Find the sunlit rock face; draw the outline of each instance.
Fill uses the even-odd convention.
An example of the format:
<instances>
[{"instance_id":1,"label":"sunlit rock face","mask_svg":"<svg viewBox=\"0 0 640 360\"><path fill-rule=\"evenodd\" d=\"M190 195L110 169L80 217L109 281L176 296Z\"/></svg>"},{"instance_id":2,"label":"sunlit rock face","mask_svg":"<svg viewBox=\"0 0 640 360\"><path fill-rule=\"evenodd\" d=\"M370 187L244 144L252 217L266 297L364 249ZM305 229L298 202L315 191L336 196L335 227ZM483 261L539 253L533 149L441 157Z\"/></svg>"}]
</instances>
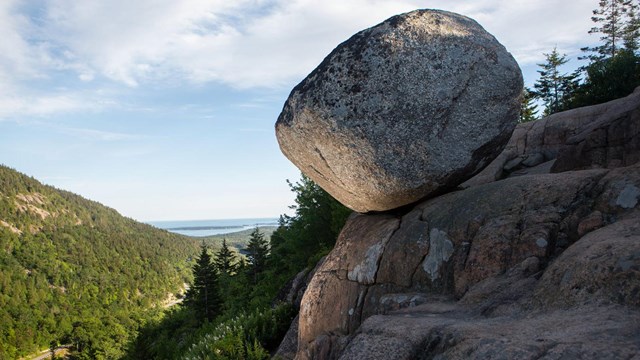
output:
<instances>
[{"instance_id":1,"label":"sunlit rock face","mask_svg":"<svg viewBox=\"0 0 640 360\"><path fill-rule=\"evenodd\" d=\"M303 297L299 319L297 359L323 359L510 358L632 358L640 352L640 163L637 141L640 95L640 90L630 96L605 104L574 110L518 127L510 144L496 160L500 169L518 154L544 153L544 163L497 172L495 178L480 174L463 189L431 198L399 213L356 214L347 221L334 248L314 274ZM562 166L553 166L561 160L579 156L580 162L562 162Z\"/></svg>"},{"instance_id":2,"label":"sunlit rock face","mask_svg":"<svg viewBox=\"0 0 640 360\"><path fill-rule=\"evenodd\" d=\"M393 17L376 26L358 33L337 47L312 73L293 89L276 124L276 134L283 153L305 174L345 205L359 212L390 210L415 202L432 194L455 187L479 171L498 155L509 138L518 118L523 77L515 60L497 40L472 19L449 12L433 10L418 10Z\"/></svg>"}]
</instances>

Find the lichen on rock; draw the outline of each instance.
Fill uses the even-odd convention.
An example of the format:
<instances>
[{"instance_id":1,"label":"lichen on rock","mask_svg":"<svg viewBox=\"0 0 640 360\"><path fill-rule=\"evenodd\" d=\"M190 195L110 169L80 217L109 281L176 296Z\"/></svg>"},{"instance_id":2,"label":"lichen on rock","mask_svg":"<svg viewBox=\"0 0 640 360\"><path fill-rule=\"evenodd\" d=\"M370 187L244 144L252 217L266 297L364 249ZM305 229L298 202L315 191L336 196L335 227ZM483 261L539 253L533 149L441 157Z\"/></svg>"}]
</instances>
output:
<instances>
[{"instance_id":1,"label":"lichen on rock","mask_svg":"<svg viewBox=\"0 0 640 360\"><path fill-rule=\"evenodd\" d=\"M440 275L440 269L444 261L448 261L452 254L453 254L454 248L453 244L444 231L435 228L430 231L430 250L422 266L424 270L429 276L432 281L438 279Z\"/></svg>"},{"instance_id":2,"label":"lichen on rock","mask_svg":"<svg viewBox=\"0 0 640 360\"><path fill-rule=\"evenodd\" d=\"M515 60L497 40L472 19L450 12L435 10L418 10L393 17L378 25L358 33L334 49L318 67L293 89L276 123L276 135L282 151L300 170L342 203L359 212L388 210L412 203L445 189L453 188L479 171L497 156L507 141L518 119L523 77Z\"/></svg>"}]
</instances>

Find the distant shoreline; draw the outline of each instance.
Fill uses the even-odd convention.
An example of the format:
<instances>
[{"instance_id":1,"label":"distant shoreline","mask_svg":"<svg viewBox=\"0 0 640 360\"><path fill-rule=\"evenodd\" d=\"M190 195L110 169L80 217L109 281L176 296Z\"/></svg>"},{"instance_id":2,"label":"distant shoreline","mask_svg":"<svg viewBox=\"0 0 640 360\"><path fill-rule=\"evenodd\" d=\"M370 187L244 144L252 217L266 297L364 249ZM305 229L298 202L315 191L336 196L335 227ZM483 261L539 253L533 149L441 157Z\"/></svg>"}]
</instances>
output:
<instances>
[{"instance_id":1,"label":"distant shoreline","mask_svg":"<svg viewBox=\"0 0 640 360\"><path fill-rule=\"evenodd\" d=\"M251 227L256 226L258 227L263 226L277 226L277 223L263 223L265 224L260 224L241 226L204 226L184 227L166 228L164 229L169 231L174 230L176 231L181 230L221 230L242 229L251 226Z\"/></svg>"},{"instance_id":2,"label":"distant shoreline","mask_svg":"<svg viewBox=\"0 0 640 360\"><path fill-rule=\"evenodd\" d=\"M175 233L187 236L196 237L203 237L227 234L243 231L257 227L278 227L278 218L243 218L241 219L222 219L200 220L170 221L162 221L148 222L152 226Z\"/></svg>"}]
</instances>

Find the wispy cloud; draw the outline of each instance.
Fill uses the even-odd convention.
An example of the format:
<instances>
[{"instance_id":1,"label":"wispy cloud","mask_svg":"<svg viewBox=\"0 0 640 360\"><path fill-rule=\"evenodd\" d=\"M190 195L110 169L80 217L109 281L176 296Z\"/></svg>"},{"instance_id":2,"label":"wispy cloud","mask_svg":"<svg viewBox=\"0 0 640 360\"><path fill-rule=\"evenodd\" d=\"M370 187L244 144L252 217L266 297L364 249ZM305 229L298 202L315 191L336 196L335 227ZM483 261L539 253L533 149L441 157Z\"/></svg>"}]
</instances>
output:
<instances>
[{"instance_id":1,"label":"wispy cloud","mask_svg":"<svg viewBox=\"0 0 640 360\"><path fill-rule=\"evenodd\" d=\"M130 134L126 133L122 133L107 131L93 129L83 128L76 128L62 127L57 130L63 133L82 138L90 140L95 140L111 142L114 141L122 141L139 140L147 137L146 135Z\"/></svg>"},{"instance_id":2,"label":"wispy cloud","mask_svg":"<svg viewBox=\"0 0 640 360\"><path fill-rule=\"evenodd\" d=\"M553 0L515 0L508 2L496 0L425 1L411 0L388 1L376 0L328 0L320 2L313 0L160 0L103 0L87 1L65 0L41 3L43 7L33 10L18 0L3 0L0 6L0 117L12 114L36 115L95 108L101 99L94 97L88 98L72 88L96 86L105 81L131 88L150 87L165 83L179 84L220 83L241 89L261 87L282 89L290 86L312 70L333 47L357 31L377 23L394 14L422 7L441 8L461 13L475 18L507 46L521 64L534 64L542 60L542 54L557 45L561 51L570 53L591 40L586 33L590 25L590 11L597 4L592 0L557 1ZM69 91L51 91L59 76L73 75ZM238 105L254 107L261 106L259 102Z\"/></svg>"},{"instance_id":3,"label":"wispy cloud","mask_svg":"<svg viewBox=\"0 0 640 360\"><path fill-rule=\"evenodd\" d=\"M106 102L89 99L84 95L71 92L65 92L61 94L30 94L29 91L24 91L15 95L0 94L0 121L12 118L16 116L45 116L51 114L62 112L83 111L97 111L107 104Z\"/></svg>"}]
</instances>

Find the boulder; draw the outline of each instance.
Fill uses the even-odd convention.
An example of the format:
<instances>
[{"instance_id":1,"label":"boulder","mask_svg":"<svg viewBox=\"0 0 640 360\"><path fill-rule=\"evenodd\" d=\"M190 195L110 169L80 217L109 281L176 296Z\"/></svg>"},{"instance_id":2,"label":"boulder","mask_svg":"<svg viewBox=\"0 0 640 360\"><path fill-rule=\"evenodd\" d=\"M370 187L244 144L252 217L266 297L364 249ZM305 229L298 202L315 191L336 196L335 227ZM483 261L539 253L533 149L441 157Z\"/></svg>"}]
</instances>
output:
<instances>
[{"instance_id":1,"label":"boulder","mask_svg":"<svg viewBox=\"0 0 640 360\"><path fill-rule=\"evenodd\" d=\"M398 228L399 220L392 216L386 215L372 215L368 216L358 216L350 218L341 233L339 242L317 271L308 286L301 302L299 326L299 344L307 344L325 332L334 332L345 334L355 331L361 322L363 304L368 286L376 282L376 277L379 263L387 241Z\"/></svg>"},{"instance_id":2,"label":"boulder","mask_svg":"<svg viewBox=\"0 0 640 360\"><path fill-rule=\"evenodd\" d=\"M624 167L640 161L640 87L632 93L625 97L601 104L574 109L554 114L536 121L518 124L503 152L478 174L462 184L463 188L495 181L511 176L545 173L584 169Z\"/></svg>"},{"instance_id":3,"label":"boulder","mask_svg":"<svg viewBox=\"0 0 640 360\"><path fill-rule=\"evenodd\" d=\"M322 257L312 270L306 269L300 272L283 287L272 304L274 306L281 303L291 304L299 313L302 298L309 283L318 269L323 264L326 257ZM292 322L288 330L275 353L273 358L284 360L294 359L298 348L299 324L299 316L296 316Z\"/></svg>"},{"instance_id":4,"label":"boulder","mask_svg":"<svg viewBox=\"0 0 640 360\"><path fill-rule=\"evenodd\" d=\"M637 359L640 352L640 312L613 306L602 307L588 306L573 309L534 313L518 316L476 317L467 309L448 304L450 309L444 312L440 309L432 310L436 303L393 314L372 316L364 323L343 351L338 359L345 360L367 359L375 360L454 359Z\"/></svg>"},{"instance_id":5,"label":"boulder","mask_svg":"<svg viewBox=\"0 0 640 360\"><path fill-rule=\"evenodd\" d=\"M332 51L317 68L292 90L276 123L276 135L282 151L300 170L345 205L358 212L381 211L397 208L455 187L478 172L499 154L512 132L518 117L523 83L520 70L514 59L498 41L473 20L457 14L435 10L419 10L393 17L376 26L358 33Z\"/></svg>"},{"instance_id":6,"label":"boulder","mask_svg":"<svg viewBox=\"0 0 640 360\"><path fill-rule=\"evenodd\" d=\"M583 359L587 358L610 359L636 359L640 354L640 225L637 212L622 220L589 234L575 243L553 261L540 277L540 263L532 256L503 274L488 278L472 287L460 301L433 300L429 303L367 318L342 348L339 359L516 359Z\"/></svg>"},{"instance_id":7,"label":"boulder","mask_svg":"<svg viewBox=\"0 0 640 360\"><path fill-rule=\"evenodd\" d=\"M349 219L334 248L309 283L300 305L298 359L366 358L381 359L448 358L500 358L500 354L508 354L507 358L536 358L548 353L557 358L603 357L608 358L624 357L639 352L640 286L640 163L613 169L596 169L514 177L453 192L423 202L402 216L387 214L360 214ZM608 344L619 344L618 352L607 356Z\"/></svg>"},{"instance_id":8,"label":"boulder","mask_svg":"<svg viewBox=\"0 0 640 360\"><path fill-rule=\"evenodd\" d=\"M566 307L585 304L612 304L629 305L640 309L640 224L638 216L632 216L627 219L622 220L586 235L578 242L563 252L559 258L550 265L539 282L534 298L538 305L544 307Z\"/></svg>"}]
</instances>

